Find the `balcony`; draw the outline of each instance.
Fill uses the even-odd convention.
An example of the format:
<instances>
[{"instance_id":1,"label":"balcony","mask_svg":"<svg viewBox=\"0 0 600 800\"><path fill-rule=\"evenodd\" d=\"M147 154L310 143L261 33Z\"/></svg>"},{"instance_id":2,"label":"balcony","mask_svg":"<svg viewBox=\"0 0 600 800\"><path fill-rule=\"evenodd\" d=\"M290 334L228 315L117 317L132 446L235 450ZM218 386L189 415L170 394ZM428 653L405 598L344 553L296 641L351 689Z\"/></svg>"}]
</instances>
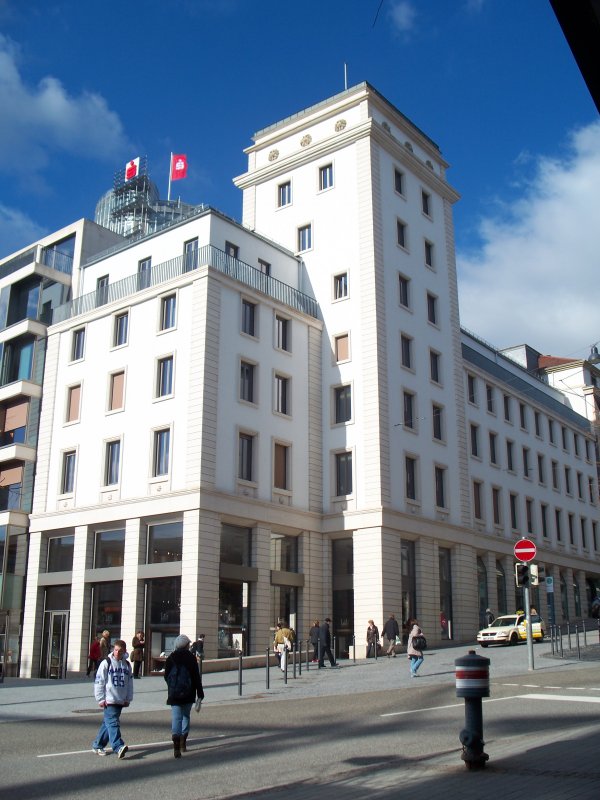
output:
<instances>
[{"instance_id":1,"label":"balcony","mask_svg":"<svg viewBox=\"0 0 600 800\"><path fill-rule=\"evenodd\" d=\"M54 309L52 322L55 324L87 313L108 303L119 301L152 286L157 286L201 267L207 266L229 276L247 286L292 308L316 318L318 317L318 305L315 299L288 285L233 257L211 245L205 245L193 253L189 253L159 264L144 272L135 274L90 293L78 297Z\"/></svg>"}]
</instances>

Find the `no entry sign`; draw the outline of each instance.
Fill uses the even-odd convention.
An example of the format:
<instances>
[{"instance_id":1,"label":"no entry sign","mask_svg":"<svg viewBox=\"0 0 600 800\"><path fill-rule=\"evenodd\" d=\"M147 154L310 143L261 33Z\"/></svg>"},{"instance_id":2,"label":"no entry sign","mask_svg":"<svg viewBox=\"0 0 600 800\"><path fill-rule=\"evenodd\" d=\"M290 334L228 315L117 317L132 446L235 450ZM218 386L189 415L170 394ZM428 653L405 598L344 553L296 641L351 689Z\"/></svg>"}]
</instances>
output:
<instances>
[{"instance_id":1,"label":"no entry sign","mask_svg":"<svg viewBox=\"0 0 600 800\"><path fill-rule=\"evenodd\" d=\"M522 539L514 544L514 555L517 560L523 562L528 562L534 559L536 555L536 546L534 542L528 539Z\"/></svg>"}]
</instances>

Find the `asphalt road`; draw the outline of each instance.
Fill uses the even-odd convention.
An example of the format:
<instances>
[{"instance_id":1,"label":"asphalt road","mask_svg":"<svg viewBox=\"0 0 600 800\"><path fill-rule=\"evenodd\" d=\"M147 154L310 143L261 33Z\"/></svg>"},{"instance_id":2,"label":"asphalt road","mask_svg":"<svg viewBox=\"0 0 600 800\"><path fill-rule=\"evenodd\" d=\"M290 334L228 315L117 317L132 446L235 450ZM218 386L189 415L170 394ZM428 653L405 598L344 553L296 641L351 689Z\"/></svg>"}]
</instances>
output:
<instances>
[{"instance_id":1,"label":"asphalt road","mask_svg":"<svg viewBox=\"0 0 600 800\"><path fill-rule=\"evenodd\" d=\"M452 669L446 669L466 648L453 652L446 651L425 660L422 679L410 681L405 661L389 660L323 673L312 672L310 680L265 699L257 693L240 702L231 691L231 698L212 703L208 699L200 714L193 716L187 754L175 761L170 745L169 710L164 707L123 713L122 733L131 750L122 762L113 755L98 757L89 748L101 717L90 702L86 714L67 710L61 715L46 716L38 703L37 718L6 715L0 725L0 770L3 797L33 798L93 798L108 792L138 797L176 797L182 800L211 799L270 793L271 799L305 797L392 797L398 782L415 783L406 797L426 796L451 798L458 795L447 793L451 780L463 781L466 771L460 759L459 732L464 724L464 702L456 698ZM552 787L563 786L567 797L598 798L600 767L585 757L586 747L600 735L600 671L598 666L555 662L541 663L535 672L527 671L526 648L489 649L481 654L492 658L492 693L483 706L486 750L490 757L484 780L496 778L495 796L563 797L550 791ZM496 779L505 782L517 779L523 793L505 794ZM575 768L575 761L564 762L565 747L573 758L579 753L586 763ZM525 792L525 784L533 780L540 794ZM573 788L552 773L562 769ZM542 792L541 783L549 777L553 784ZM562 757L552 750L562 743ZM87 682L80 689L91 690Z\"/></svg>"}]
</instances>

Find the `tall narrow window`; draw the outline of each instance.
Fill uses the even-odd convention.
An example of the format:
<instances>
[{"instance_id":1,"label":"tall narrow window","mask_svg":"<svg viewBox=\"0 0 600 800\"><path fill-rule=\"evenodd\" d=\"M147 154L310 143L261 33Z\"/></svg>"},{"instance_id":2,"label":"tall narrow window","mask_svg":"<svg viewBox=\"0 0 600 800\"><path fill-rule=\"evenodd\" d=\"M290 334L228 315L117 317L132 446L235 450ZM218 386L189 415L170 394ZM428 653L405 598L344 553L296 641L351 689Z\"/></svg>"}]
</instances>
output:
<instances>
[{"instance_id":1,"label":"tall narrow window","mask_svg":"<svg viewBox=\"0 0 600 800\"><path fill-rule=\"evenodd\" d=\"M349 273L345 272L334 276L334 299L338 300L348 297L348 274Z\"/></svg>"},{"instance_id":2,"label":"tall narrow window","mask_svg":"<svg viewBox=\"0 0 600 800\"><path fill-rule=\"evenodd\" d=\"M468 401L472 404L477 404L477 383L475 375L468 374L467 377Z\"/></svg>"},{"instance_id":3,"label":"tall narrow window","mask_svg":"<svg viewBox=\"0 0 600 800\"><path fill-rule=\"evenodd\" d=\"M510 472L514 472L514 459L513 455L514 451L514 444L511 440L507 440L506 443L507 470Z\"/></svg>"},{"instance_id":4,"label":"tall narrow window","mask_svg":"<svg viewBox=\"0 0 600 800\"><path fill-rule=\"evenodd\" d=\"M328 164L319 168L319 190L322 191L333 187L333 164Z\"/></svg>"},{"instance_id":5,"label":"tall narrow window","mask_svg":"<svg viewBox=\"0 0 600 800\"><path fill-rule=\"evenodd\" d=\"M433 324L437 326L437 298L428 292L427 297L427 311L428 321Z\"/></svg>"},{"instance_id":6,"label":"tall narrow window","mask_svg":"<svg viewBox=\"0 0 600 800\"><path fill-rule=\"evenodd\" d=\"M69 451L64 453L63 454L62 472L61 481L61 494L68 494L73 493L74 489L76 458L76 451Z\"/></svg>"},{"instance_id":7,"label":"tall narrow window","mask_svg":"<svg viewBox=\"0 0 600 800\"><path fill-rule=\"evenodd\" d=\"M184 243L184 271L187 272L197 269L198 265L198 239L197 237Z\"/></svg>"},{"instance_id":8,"label":"tall narrow window","mask_svg":"<svg viewBox=\"0 0 600 800\"><path fill-rule=\"evenodd\" d=\"M163 397L171 395L173 392L173 356L168 356L158 360L157 365L156 397Z\"/></svg>"},{"instance_id":9,"label":"tall narrow window","mask_svg":"<svg viewBox=\"0 0 600 800\"><path fill-rule=\"evenodd\" d=\"M412 366L412 342L411 338L402 333L401 338L401 360L402 366L410 369Z\"/></svg>"},{"instance_id":10,"label":"tall narrow window","mask_svg":"<svg viewBox=\"0 0 600 800\"><path fill-rule=\"evenodd\" d=\"M529 448L523 447L522 452L523 474L525 478L530 478L530 452Z\"/></svg>"},{"instance_id":11,"label":"tall narrow window","mask_svg":"<svg viewBox=\"0 0 600 800\"><path fill-rule=\"evenodd\" d=\"M490 432L489 435L489 444L490 462L495 465L498 463L497 458L497 445L496 447L497 439L497 434Z\"/></svg>"},{"instance_id":12,"label":"tall narrow window","mask_svg":"<svg viewBox=\"0 0 600 800\"><path fill-rule=\"evenodd\" d=\"M533 500L527 497L525 501L526 509L526 516L527 532L532 534L534 530L534 521Z\"/></svg>"},{"instance_id":13,"label":"tall narrow window","mask_svg":"<svg viewBox=\"0 0 600 800\"><path fill-rule=\"evenodd\" d=\"M113 343L113 347L123 346L128 342L128 324L129 316L128 311L115 316L114 320Z\"/></svg>"},{"instance_id":14,"label":"tall narrow window","mask_svg":"<svg viewBox=\"0 0 600 800\"><path fill-rule=\"evenodd\" d=\"M510 492L509 496L509 500L511 519L511 526L513 530L518 529L518 498L516 494Z\"/></svg>"},{"instance_id":15,"label":"tall narrow window","mask_svg":"<svg viewBox=\"0 0 600 800\"><path fill-rule=\"evenodd\" d=\"M239 246L231 242L227 241L225 243L225 252L227 256L234 259L238 259L239 255Z\"/></svg>"},{"instance_id":16,"label":"tall narrow window","mask_svg":"<svg viewBox=\"0 0 600 800\"><path fill-rule=\"evenodd\" d=\"M290 378L277 374L275 377L275 411L288 416L290 412L289 401L289 394Z\"/></svg>"},{"instance_id":17,"label":"tall narrow window","mask_svg":"<svg viewBox=\"0 0 600 800\"><path fill-rule=\"evenodd\" d=\"M105 486L116 485L119 481L120 453L120 440L115 440L106 443L105 466Z\"/></svg>"},{"instance_id":18,"label":"tall narrow window","mask_svg":"<svg viewBox=\"0 0 600 800\"><path fill-rule=\"evenodd\" d=\"M540 514L541 518L542 534L545 539L549 536L548 523L548 506L543 503L540 506Z\"/></svg>"},{"instance_id":19,"label":"tall narrow window","mask_svg":"<svg viewBox=\"0 0 600 800\"><path fill-rule=\"evenodd\" d=\"M85 328L80 328L73 331L72 338L71 360L74 361L83 359L85 347Z\"/></svg>"},{"instance_id":20,"label":"tall narrow window","mask_svg":"<svg viewBox=\"0 0 600 800\"><path fill-rule=\"evenodd\" d=\"M479 520L483 519L482 504L482 483L479 481L473 481L473 499L474 517Z\"/></svg>"},{"instance_id":21,"label":"tall narrow window","mask_svg":"<svg viewBox=\"0 0 600 800\"><path fill-rule=\"evenodd\" d=\"M511 399L506 393L503 397L504 409L504 417L505 421L510 422L511 420Z\"/></svg>"},{"instance_id":22,"label":"tall narrow window","mask_svg":"<svg viewBox=\"0 0 600 800\"><path fill-rule=\"evenodd\" d=\"M479 457L479 426L472 424L470 426L471 450L471 455L475 457Z\"/></svg>"},{"instance_id":23,"label":"tall narrow window","mask_svg":"<svg viewBox=\"0 0 600 800\"><path fill-rule=\"evenodd\" d=\"M404 195L404 174L400 170L396 169L394 171L394 187L396 192L401 195Z\"/></svg>"},{"instance_id":24,"label":"tall narrow window","mask_svg":"<svg viewBox=\"0 0 600 800\"><path fill-rule=\"evenodd\" d=\"M562 541L562 515L560 509L555 509L555 515L556 537L557 541L560 542Z\"/></svg>"},{"instance_id":25,"label":"tall narrow window","mask_svg":"<svg viewBox=\"0 0 600 800\"><path fill-rule=\"evenodd\" d=\"M67 398L67 407L66 422L74 422L79 420L80 410L81 385L71 387L69 386Z\"/></svg>"},{"instance_id":26,"label":"tall narrow window","mask_svg":"<svg viewBox=\"0 0 600 800\"><path fill-rule=\"evenodd\" d=\"M253 470L253 464L254 436L246 433L240 433L239 438L238 465L238 476L240 480L250 481L254 481Z\"/></svg>"},{"instance_id":27,"label":"tall narrow window","mask_svg":"<svg viewBox=\"0 0 600 800\"><path fill-rule=\"evenodd\" d=\"M123 370L110 375L109 396L109 400L108 407L110 411L121 409L124 407L124 380L125 374Z\"/></svg>"},{"instance_id":28,"label":"tall narrow window","mask_svg":"<svg viewBox=\"0 0 600 800\"><path fill-rule=\"evenodd\" d=\"M502 521L501 506L501 490L493 486L492 491L492 500L493 520L495 525L501 525Z\"/></svg>"},{"instance_id":29,"label":"tall narrow window","mask_svg":"<svg viewBox=\"0 0 600 800\"><path fill-rule=\"evenodd\" d=\"M334 343L335 345L335 359L337 363L349 360L349 338L348 334L342 334L335 337Z\"/></svg>"},{"instance_id":30,"label":"tall narrow window","mask_svg":"<svg viewBox=\"0 0 600 800\"><path fill-rule=\"evenodd\" d=\"M276 315L275 321L276 327L276 347L281 350L288 351L290 350L290 326L291 324L289 319Z\"/></svg>"},{"instance_id":31,"label":"tall narrow window","mask_svg":"<svg viewBox=\"0 0 600 800\"><path fill-rule=\"evenodd\" d=\"M254 378L255 366L249 362L242 361L240 365L240 399L254 404Z\"/></svg>"},{"instance_id":32,"label":"tall narrow window","mask_svg":"<svg viewBox=\"0 0 600 800\"><path fill-rule=\"evenodd\" d=\"M336 475L336 496L343 496L352 494L353 489L352 462L352 452L344 452L342 453L337 453L335 457Z\"/></svg>"},{"instance_id":33,"label":"tall narrow window","mask_svg":"<svg viewBox=\"0 0 600 800\"><path fill-rule=\"evenodd\" d=\"M242 313L241 328L243 333L254 337L256 334L256 305L248 300L242 298Z\"/></svg>"},{"instance_id":34,"label":"tall narrow window","mask_svg":"<svg viewBox=\"0 0 600 800\"><path fill-rule=\"evenodd\" d=\"M431 217L431 197L426 191L422 190L421 194L422 204L422 211L426 216Z\"/></svg>"},{"instance_id":35,"label":"tall narrow window","mask_svg":"<svg viewBox=\"0 0 600 800\"><path fill-rule=\"evenodd\" d=\"M434 268L434 245L429 241L425 239L424 246L424 254L425 264L429 267Z\"/></svg>"},{"instance_id":36,"label":"tall narrow window","mask_svg":"<svg viewBox=\"0 0 600 800\"><path fill-rule=\"evenodd\" d=\"M412 393L404 391L403 394L403 423L404 427L411 430L415 428L414 409L414 396Z\"/></svg>"},{"instance_id":37,"label":"tall narrow window","mask_svg":"<svg viewBox=\"0 0 600 800\"><path fill-rule=\"evenodd\" d=\"M431 380L435 383L441 383L440 360L440 354L430 349L430 376Z\"/></svg>"},{"instance_id":38,"label":"tall narrow window","mask_svg":"<svg viewBox=\"0 0 600 800\"><path fill-rule=\"evenodd\" d=\"M152 473L154 477L164 476L168 474L169 470L170 442L170 428L154 431L153 458L153 469Z\"/></svg>"},{"instance_id":39,"label":"tall narrow window","mask_svg":"<svg viewBox=\"0 0 600 800\"><path fill-rule=\"evenodd\" d=\"M287 490L290 488L289 483L289 446L278 443L274 444L274 487L278 489Z\"/></svg>"},{"instance_id":40,"label":"tall narrow window","mask_svg":"<svg viewBox=\"0 0 600 800\"><path fill-rule=\"evenodd\" d=\"M335 417L335 423L338 424L347 422L351 420L352 414L351 389L351 385L346 385L344 386L336 387L334 391Z\"/></svg>"},{"instance_id":41,"label":"tall narrow window","mask_svg":"<svg viewBox=\"0 0 600 800\"><path fill-rule=\"evenodd\" d=\"M519 403L520 422L520 426L523 430L527 430L527 412L525 404Z\"/></svg>"},{"instance_id":42,"label":"tall narrow window","mask_svg":"<svg viewBox=\"0 0 600 800\"><path fill-rule=\"evenodd\" d=\"M432 404L432 428L433 438L438 441L443 441L443 409L440 405Z\"/></svg>"},{"instance_id":43,"label":"tall narrow window","mask_svg":"<svg viewBox=\"0 0 600 800\"><path fill-rule=\"evenodd\" d=\"M410 308L410 279L400 274L399 279L399 299L400 305L406 308Z\"/></svg>"},{"instance_id":44,"label":"tall narrow window","mask_svg":"<svg viewBox=\"0 0 600 800\"><path fill-rule=\"evenodd\" d=\"M291 202L291 183L292 182L288 181L278 185L278 207L283 207L289 205Z\"/></svg>"},{"instance_id":45,"label":"tall narrow window","mask_svg":"<svg viewBox=\"0 0 600 800\"><path fill-rule=\"evenodd\" d=\"M446 508L446 469L442 467L436 466L435 469L435 494L436 506L440 508Z\"/></svg>"},{"instance_id":46,"label":"tall narrow window","mask_svg":"<svg viewBox=\"0 0 600 800\"><path fill-rule=\"evenodd\" d=\"M140 290L148 288L151 284L151 264L152 266L151 258L146 258L138 261L138 289Z\"/></svg>"},{"instance_id":47,"label":"tall narrow window","mask_svg":"<svg viewBox=\"0 0 600 800\"><path fill-rule=\"evenodd\" d=\"M417 500L416 463L416 459L411 456L405 456L405 495L407 500Z\"/></svg>"},{"instance_id":48,"label":"tall narrow window","mask_svg":"<svg viewBox=\"0 0 600 800\"><path fill-rule=\"evenodd\" d=\"M96 283L96 305L99 306L106 304L108 301L109 276L105 275L104 276L98 277Z\"/></svg>"},{"instance_id":49,"label":"tall narrow window","mask_svg":"<svg viewBox=\"0 0 600 800\"><path fill-rule=\"evenodd\" d=\"M161 298L160 319L160 330L167 330L175 327L176 313L176 294L171 294Z\"/></svg>"},{"instance_id":50,"label":"tall narrow window","mask_svg":"<svg viewBox=\"0 0 600 800\"><path fill-rule=\"evenodd\" d=\"M569 513L568 516L569 540L571 547L575 545L574 517L573 514Z\"/></svg>"},{"instance_id":51,"label":"tall narrow window","mask_svg":"<svg viewBox=\"0 0 600 800\"><path fill-rule=\"evenodd\" d=\"M407 224L400 220L397 220L397 242L400 247L407 249Z\"/></svg>"},{"instance_id":52,"label":"tall narrow window","mask_svg":"<svg viewBox=\"0 0 600 800\"><path fill-rule=\"evenodd\" d=\"M487 410L491 413L495 413L495 407L494 388L490 384L486 384L486 392Z\"/></svg>"},{"instance_id":53,"label":"tall narrow window","mask_svg":"<svg viewBox=\"0 0 600 800\"><path fill-rule=\"evenodd\" d=\"M298 251L300 252L308 250L312 248L312 226L310 224L299 227L297 233Z\"/></svg>"}]
</instances>

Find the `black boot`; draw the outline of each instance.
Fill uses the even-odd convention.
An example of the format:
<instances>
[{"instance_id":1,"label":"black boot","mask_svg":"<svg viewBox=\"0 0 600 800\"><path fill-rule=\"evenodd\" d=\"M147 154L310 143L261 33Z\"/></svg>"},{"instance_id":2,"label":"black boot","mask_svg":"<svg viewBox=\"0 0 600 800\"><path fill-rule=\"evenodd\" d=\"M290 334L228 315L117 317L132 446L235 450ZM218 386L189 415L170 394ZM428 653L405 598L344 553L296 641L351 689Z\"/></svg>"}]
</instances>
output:
<instances>
[{"instance_id":1,"label":"black boot","mask_svg":"<svg viewBox=\"0 0 600 800\"><path fill-rule=\"evenodd\" d=\"M174 750L174 758L181 758L181 750L180 743L181 737L178 735L172 735L173 746Z\"/></svg>"},{"instance_id":2,"label":"black boot","mask_svg":"<svg viewBox=\"0 0 600 800\"><path fill-rule=\"evenodd\" d=\"M183 753L187 751L186 743L188 735L187 733L181 736L180 741L180 749L182 753Z\"/></svg>"}]
</instances>

